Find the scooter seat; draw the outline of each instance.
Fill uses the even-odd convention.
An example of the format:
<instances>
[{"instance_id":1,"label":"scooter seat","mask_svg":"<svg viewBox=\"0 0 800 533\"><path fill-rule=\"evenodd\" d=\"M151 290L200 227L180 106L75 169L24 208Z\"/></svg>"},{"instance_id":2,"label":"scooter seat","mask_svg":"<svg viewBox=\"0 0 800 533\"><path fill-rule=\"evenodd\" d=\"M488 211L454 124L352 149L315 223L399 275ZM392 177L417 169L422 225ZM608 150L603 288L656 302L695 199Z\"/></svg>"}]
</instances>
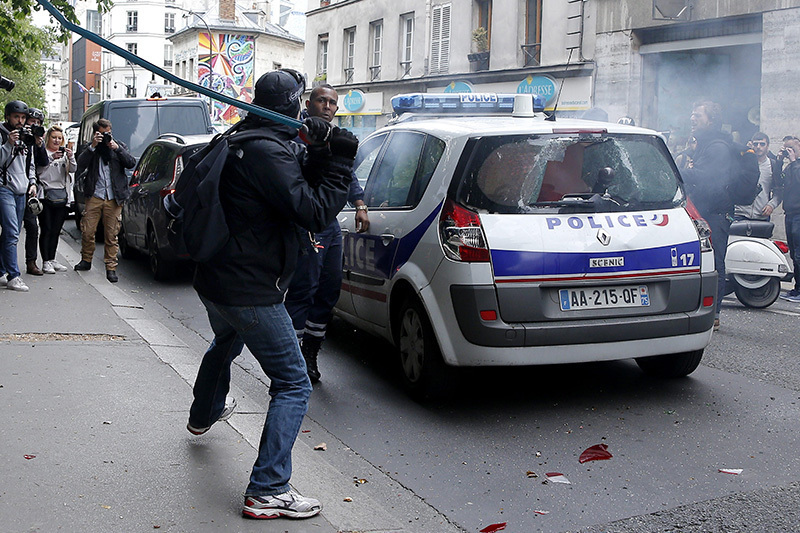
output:
<instances>
[{"instance_id":1,"label":"scooter seat","mask_svg":"<svg viewBox=\"0 0 800 533\"><path fill-rule=\"evenodd\" d=\"M732 222L730 228L729 235L735 235L769 239L772 235L774 228L774 224L768 221L746 220Z\"/></svg>"}]
</instances>

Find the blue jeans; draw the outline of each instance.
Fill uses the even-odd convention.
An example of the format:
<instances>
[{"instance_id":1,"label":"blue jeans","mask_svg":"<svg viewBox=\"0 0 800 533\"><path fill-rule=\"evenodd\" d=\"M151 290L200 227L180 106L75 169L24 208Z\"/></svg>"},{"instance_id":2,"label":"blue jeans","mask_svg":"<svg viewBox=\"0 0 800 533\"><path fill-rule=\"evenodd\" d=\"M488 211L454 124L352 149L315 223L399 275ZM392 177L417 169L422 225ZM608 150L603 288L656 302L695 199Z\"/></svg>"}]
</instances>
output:
<instances>
[{"instance_id":1,"label":"blue jeans","mask_svg":"<svg viewBox=\"0 0 800 533\"><path fill-rule=\"evenodd\" d=\"M785 229L791 258L793 262L794 280L794 289L800 290L800 213L785 214Z\"/></svg>"},{"instance_id":2,"label":"blue jeans","mask_svg":"<svg viewBox=\"0 0 800 533\"><path fill-rule=\"evenodd\" d=\"M339 298L342 280L342 263L343 255L341 231L338 221L334 220L326 229L314 236L320 246L315 253L309 241L306 252L300 254L287 294L285 304L298 336L324 338L327 325L331 318L333 309Z\"/></svg>"},{"instance_id":3,"label":"blue jeans","mask_svg":"<svg viewBox=\"0 0 800 533\"><path fill-rule=\"evenodd\" d=\"M215 304L202 297L215 337L202 360L194 387L194 400L190 409L189 423L195 427L207 427L217 420L222 412L230 385L230 366L246 344L270 380L269 393L271 397L256 462L245 495L262 496L279 494L288 491L292 469L291 452L307 409L311 386L304 361L288 315L282 303L269 306L244 307Z\"/></svg>"},{"instance_id":4,"label":"blue jeans","mask_svg":"<svg viewBox=\"0 0 800 533\"><path fill-rule=\"evenodd\" d=\"M9 281L20 275L17 258L17 246L25 209L25 194L16 194L6 187L0 185L0 226L2 230L0 237L0 274L7 273Z\"/></svg>"}]
</instances>

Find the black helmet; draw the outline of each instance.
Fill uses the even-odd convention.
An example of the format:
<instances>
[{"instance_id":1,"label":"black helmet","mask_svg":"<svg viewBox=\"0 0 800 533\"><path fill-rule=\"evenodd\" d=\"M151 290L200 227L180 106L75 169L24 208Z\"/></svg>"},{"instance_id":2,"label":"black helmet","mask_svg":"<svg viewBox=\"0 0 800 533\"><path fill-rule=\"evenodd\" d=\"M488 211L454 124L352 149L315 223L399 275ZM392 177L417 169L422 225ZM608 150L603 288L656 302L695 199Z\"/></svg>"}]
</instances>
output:
<instances>
[{"instance_id":1,"label":"black helmet","mask_svg":"<svg viewBox=\"0 0 800 533\"><path fill-rule=\"evenodd\" d=\"M43 122L44 120L44 115L42 111L42 110L35 108L29 107L31 108L28 108L27 116L31 118L38 119Z\"/></svg>"},{"instance_id":2,"label":"black helmet","mask_svg":"<svg viewBox=\"0 0 800 533\"><path fill-rule=\"evenodd\" d=\"M302 74L292 69L281 69L263 74L255 84L255 94L253 103L293 118L297 116L300 111L300 101L305 89L305 81Z\"/></svg>"},{"instance_id":3,"label":"black helmet","mask_svg":"<svg viewBox=\"0 0 800 533\"><path fill-rule=\"evenodd\" d=\"M18 100L8 102L5 106L4 115L6 117L13 113L23 113L27 115L29 109L26 103L22 101Z\"/></svg>"}]
</instances>

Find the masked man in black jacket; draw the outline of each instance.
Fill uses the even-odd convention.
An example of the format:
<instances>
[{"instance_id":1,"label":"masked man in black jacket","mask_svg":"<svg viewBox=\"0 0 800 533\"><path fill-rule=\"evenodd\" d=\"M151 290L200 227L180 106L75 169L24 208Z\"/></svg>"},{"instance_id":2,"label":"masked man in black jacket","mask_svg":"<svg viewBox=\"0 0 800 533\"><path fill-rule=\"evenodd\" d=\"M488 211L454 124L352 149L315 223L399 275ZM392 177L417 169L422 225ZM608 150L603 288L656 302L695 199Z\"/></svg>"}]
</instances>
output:
<instances>
[{"instance_id":1,"label":"masked man in black jacket","mask_svg":"<svg viewBox=\"0 0 800 533\"><path fill-rule=\"evenodd\" d=\"M319 501L290 490L291 451L307 408L311 386L295 332L283 302L299 252L301 238L308 239L308 231L319 232L331 223L346 201L358 141L349 131L333 128L323 119L311 118L306 121L308 148L293 142L298 129L249 114L239 131L260 128L269 138L245 141L235 146L221 174L220 199L231 234L228 244L211 260L197 265L194 286L205 306L215 338L203 358L197 375L187 429L195 435L203 434L216 422L231 417L236 402L226 397L230 386L230 365L246 345L269 378L271 398L257 458L245 494L243 516L262 519L282 516L304 518L316 515L322 509ZM303 76L287 69L266 73L256 82L254 104L295 119L299 116L301 98L305 88Z\"/></svg>"},{"instance_id":2,"label":"masked man in black jacket","mask_svg":"<svg viewBox=\"0 0 800 533\"><path fill-rule=\"evenodd\" d=\"M718 275L718 286L714 330L718 329L720 324L719 318L722 298L725 294L725 261L731 217L735 208L728 192L733 161L731 149L731 136L720 130L721 109L720 105L709 101L695 103L690 119L692 133L698 143L690 167L681 171L689 198L710 227L715 264Z\"/></svg>"}]
</instances>

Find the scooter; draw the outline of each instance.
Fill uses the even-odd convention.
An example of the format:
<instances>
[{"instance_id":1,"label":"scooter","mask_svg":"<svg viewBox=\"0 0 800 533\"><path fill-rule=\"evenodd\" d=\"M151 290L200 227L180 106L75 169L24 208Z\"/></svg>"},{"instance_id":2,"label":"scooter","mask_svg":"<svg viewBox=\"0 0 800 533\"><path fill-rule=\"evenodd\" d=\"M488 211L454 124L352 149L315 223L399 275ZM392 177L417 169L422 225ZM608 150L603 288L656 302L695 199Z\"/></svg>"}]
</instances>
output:
<instances>
[{"instance_id":1,"label":"scooter","mask_svg":"<svg viewBox=\"0 0 800 533\"><path fill-rule=\"evenodd\" d=\"M788 252L788 246L783 241L771 241L774 226L773 222L745 220L731 223L725 263L726 269L726 295L734 293L740 302L748 308L766 308L776 301L780 293L782 281L789 281L793 277L789 263L784 254Z\"/></svg>"}]
</instances>

